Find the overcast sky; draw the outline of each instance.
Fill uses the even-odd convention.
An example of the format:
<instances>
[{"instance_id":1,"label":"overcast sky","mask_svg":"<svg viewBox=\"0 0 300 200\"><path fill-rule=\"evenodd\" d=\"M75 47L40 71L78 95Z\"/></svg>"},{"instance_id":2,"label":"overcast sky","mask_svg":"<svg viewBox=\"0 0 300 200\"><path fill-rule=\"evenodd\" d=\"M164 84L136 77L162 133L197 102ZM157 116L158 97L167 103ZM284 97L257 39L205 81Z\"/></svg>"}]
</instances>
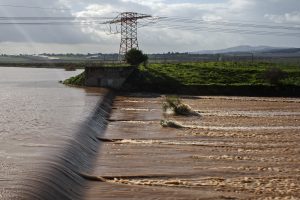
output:
<instances>
[{"instance_id":1,"label":"overcast sky","mask_svg":"<svg viewBox=\"0 0 300 200\"><path fill-rule=\"evenodd\" d=\"M210 50L226 48L239 45L249 45L256 46L261 45L291 47L300 47L300 37L284 36L276 36L276 34L266 34L262 35L252 34L230 33L224 33L224 29L231 29L234 27L221 27L219 23L228 22L246 24L268 24L274 26L279 26L300 27L300 0L0 0L0 17L62 17L113 17L117 16L119 12L129 11L149 14L153 16L162 16L189 19L200 19L209 24L187 24L188 27L192 26L198 29L183 30L184 28L174 28L175 21L167 23L175 29L164 28L159 26L147 26L139 29L138 35L140 48L146 53L161 52L186 52L211 49ZM60 26L48 25L39 26L25 25L1 25L0 38L0 53L14 54L25 53L31 54L36 53L76 53L99 52L107 53L118 52L120 39L120 35L111 35L107 34L107 27L102 25L100 26L87 25L83 26L73 25ZM50 8L56 9L44 9L17 7L9 7L8 5ZM284 32L287 30L274 30L272 29L267 31ZM298 30L291 33L300 33L300 30ZM261 31L255 28L250 30ZM219 22L218 25L211 22ZM180 26L185 26L181 22Z\"/></svg>"}]
</instances>

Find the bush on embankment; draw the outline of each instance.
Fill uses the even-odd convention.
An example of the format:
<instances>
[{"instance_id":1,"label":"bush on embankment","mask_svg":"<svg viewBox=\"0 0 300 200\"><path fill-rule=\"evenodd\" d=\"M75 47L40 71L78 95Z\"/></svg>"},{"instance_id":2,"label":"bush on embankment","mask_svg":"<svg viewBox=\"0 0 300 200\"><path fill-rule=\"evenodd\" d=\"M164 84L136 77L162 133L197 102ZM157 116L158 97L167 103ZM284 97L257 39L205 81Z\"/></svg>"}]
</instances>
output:
<instances>
[{"instance_id":1,"label":"bush on embankment","mask_svg":"<svg viewBox=\"0 0 300 200\"><path fill-rule=\"evenodd\" d=\"M70 85L80 86L84 86L85 82L85 74L83 71L82 73L78 75L65 80L64 82L63 80L63 84Z\"/></svg>"},{"instance_id":2,"label":"bush on embankment","mask_svg":"<svg viewBox=\"0 0 300 200\"><path fill-rule=\"evenodd\" d=\"M130 91L146 91L166 93L191 94L208 95L232 95L267 96L300 96L300 68L297 66L287 66L265 63L251 63L211 62L204 62L202 63L161 64L151 64L146 67L140 66L138 71L132 74L129 78L123 89ZM270 76L266 76L271 73L270 68L273 69L279 68L280 75L276 77L276 81L270 80ZM280 76L281 72L284 76Z\"/></svg>"}]
</instances>

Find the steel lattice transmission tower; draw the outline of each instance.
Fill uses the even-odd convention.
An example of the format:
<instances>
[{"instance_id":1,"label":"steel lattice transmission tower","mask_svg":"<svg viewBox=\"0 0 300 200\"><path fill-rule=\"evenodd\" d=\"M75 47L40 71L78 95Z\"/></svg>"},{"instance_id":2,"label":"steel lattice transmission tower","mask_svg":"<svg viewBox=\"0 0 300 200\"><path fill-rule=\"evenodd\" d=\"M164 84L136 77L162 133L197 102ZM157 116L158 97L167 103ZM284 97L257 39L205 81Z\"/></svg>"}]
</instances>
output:
<instances>
[{"instance_id":1,"label":"steel lattice transmission tower","mask_svg":"<svg viewBox=\"0 0 300 200\"><path fill-rule=\"evenodd\" d=\"M132 12L124 12L120 14L116 17L116 18L110 21L106 22L106 24L111 24L109 25L116 24L120 24L121 26L121 31L116 31L116 33L121 33L121 40L119 54L122 56L126 54L130 49L134 48L138 49L139 48L137 35L138 25L138 20L148 18L152 18L152 16L150 15L143 14Z\"/></svg>"}]
</instances>

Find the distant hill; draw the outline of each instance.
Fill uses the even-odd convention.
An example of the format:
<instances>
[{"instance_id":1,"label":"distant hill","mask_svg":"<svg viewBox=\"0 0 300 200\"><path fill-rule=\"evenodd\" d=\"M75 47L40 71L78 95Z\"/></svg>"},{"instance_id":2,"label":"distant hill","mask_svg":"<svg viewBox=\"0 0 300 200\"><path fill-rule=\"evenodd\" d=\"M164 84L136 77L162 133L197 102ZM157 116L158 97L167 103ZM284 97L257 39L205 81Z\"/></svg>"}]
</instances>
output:
<instances>
[{"instance_id":1,"label":"distant hill","mask_svg":"<svg viewBox=\"0 0 300 200\"><path fill-rule=\"evenodd\" d=\"M263 51L266 53L275 53L290 54L296 54L294 53L300 54L300 48L289 48L285 49L274 49L266 51L267 52Z\"/></svg>"},{"instance_id":2,"label":"distant hill","mask_svg":"<svg viewBox=\"0 0 300 200\"><path fill-rule=\"evenodd\" d=\"M236 53L245 53L247 52L252 53L250 52L257 53L268 53L266 52L275 53L294 53L299 51L300 49L294 48L285 48L279 47L261 46L255 46L241 45L243 46L238 46L225 49L217 50L205 50L201 51L191 52L191 54L217 54ZM281 52L282 51L284 52Z\"/></svg>"}]
</instances>

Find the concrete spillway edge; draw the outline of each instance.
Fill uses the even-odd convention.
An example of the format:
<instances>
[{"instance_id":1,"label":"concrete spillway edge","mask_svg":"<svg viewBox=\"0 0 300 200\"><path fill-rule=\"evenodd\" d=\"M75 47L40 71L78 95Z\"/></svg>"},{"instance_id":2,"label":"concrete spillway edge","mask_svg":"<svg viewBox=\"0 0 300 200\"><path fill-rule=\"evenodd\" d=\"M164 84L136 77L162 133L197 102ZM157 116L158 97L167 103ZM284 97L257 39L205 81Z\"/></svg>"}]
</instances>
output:
<instances>
[{"instance_id":1,"label":"concrete spillway edge","mask_svg":"<svg viewBox=\"0 0 300 200\"><path fill-rule=\"evenodd\" d=\"M96 107L86 121L81 124L71 140L63 147L61 152L53 158L46 161L46 163L42 169L40 169L40 173L37 172L34 177L29 177L20 195L19 194L20 199L29 199L31 200L36 199L51 200L56 199L73 200L82 199L85 191L87 180L81 175L84 173L88 173L93 167L95 158L99 151L102 142L97 139L100 136L104 135L107 127L112 108L112 104L115 96L114 91L108 91L98 103Z\"/></svg>"}]
</instances>

